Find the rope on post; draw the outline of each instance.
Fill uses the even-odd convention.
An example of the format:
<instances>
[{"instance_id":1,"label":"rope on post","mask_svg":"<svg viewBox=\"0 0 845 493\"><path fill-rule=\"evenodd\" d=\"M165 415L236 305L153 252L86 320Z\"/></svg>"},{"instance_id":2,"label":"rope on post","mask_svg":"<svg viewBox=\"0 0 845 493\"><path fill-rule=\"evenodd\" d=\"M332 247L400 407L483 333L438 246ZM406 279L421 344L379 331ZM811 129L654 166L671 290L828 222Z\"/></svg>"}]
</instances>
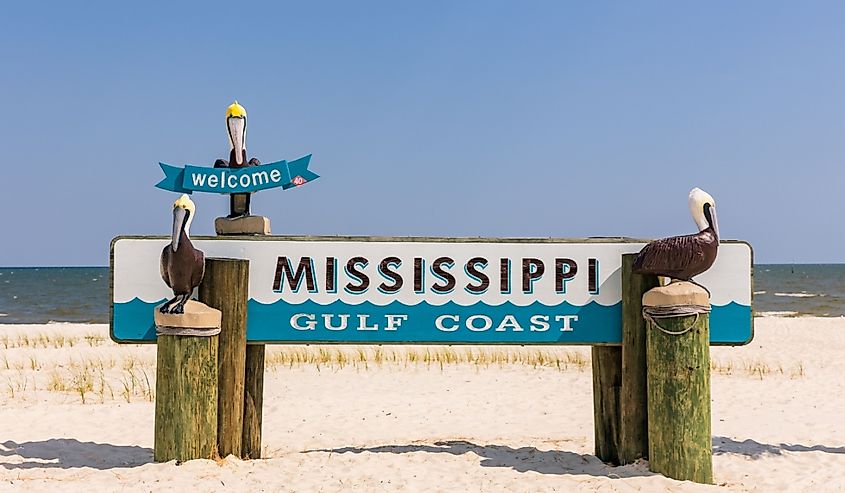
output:
<instances>
[{"instance_id":1,"label":"rope on post","mask_svg":"<svg viewBox=\"0 0 845 493\"><path fill-rule=\"evenodd\" d=\"M643 317L645 320L653 323L654 327L668 335L682 335L690 331L697 323L700 315L710 313L711 309L709 305L689 304L680 304L678 305L656 306L644 306L642 311ZM689 317L690 315L695 317L687 327L679 331L672 331L661 326L658 320L670 318Z\"/></svg>"},{"instance_id":2,"label":"rope on post","mask_svg":"<svg viewBox=\"0 0 845 493\"><path fill-rule=\"evenodd\" d=\"M188 336L208 337L220 334L221 330L219 327L206 329L192 328L168 327L156 327L156 336L165 335Z\"/></svg>"}]
</instances>

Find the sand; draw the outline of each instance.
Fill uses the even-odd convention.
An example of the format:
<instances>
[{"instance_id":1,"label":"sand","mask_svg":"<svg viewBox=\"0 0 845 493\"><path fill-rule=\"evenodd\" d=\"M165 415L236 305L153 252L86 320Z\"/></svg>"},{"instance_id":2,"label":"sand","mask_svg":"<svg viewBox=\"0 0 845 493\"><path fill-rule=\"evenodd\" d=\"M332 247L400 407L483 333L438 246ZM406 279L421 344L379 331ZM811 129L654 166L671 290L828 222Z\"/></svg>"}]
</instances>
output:
<instances>
[{"instance_id":1,"label":"sand","mask_svg":"<svg viewBox=\"0 0 845 493\"><path fill-rule=\"evenodd\" d=\"M845 361L845 318L757 318L755 340L747 347L713 349L712 383L715 486L675 481L649 472L646 463L611 468L594 457L589 348L527 349L508 351L526 361L511 364L411 361L400 352L393 363L388 350L378 363L371 351L367 362L355 361L355 348L340 348L351 360L317 365L314 361L290 364L290 348L274 347L265 387L264 460L242 461L231 457L218 461L200 460L183 463L152 463L155 346L118 346L108 341L106 325L0 326L0 491L151 491L170 489L190 491L620 491L790 491L845 491L845 426L839 410L845 406ZM319 351L311 349L310 357L319 359Z\"/></svg>"}]
</instances>

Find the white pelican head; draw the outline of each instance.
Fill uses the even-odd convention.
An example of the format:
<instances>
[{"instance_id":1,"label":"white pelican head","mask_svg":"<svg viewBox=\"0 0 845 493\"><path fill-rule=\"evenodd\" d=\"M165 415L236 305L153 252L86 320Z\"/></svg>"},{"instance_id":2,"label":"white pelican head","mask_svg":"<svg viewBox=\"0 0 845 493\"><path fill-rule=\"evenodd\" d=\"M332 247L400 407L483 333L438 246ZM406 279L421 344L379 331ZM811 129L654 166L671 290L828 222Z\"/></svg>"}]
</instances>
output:
<instances>
[{"instance_id":1,"label":"white pelican head","mask_svg":"<svg viewBox=\"0 0 845 493\"><path fill-rule=\"evenodd\" d=\"M195 211L195 205L191 200L187 194L183 194L173 203L173 214L172 237L171 246L174 252L177 248L182 234L189 238L189 231Z\"/></svg>"},{"instance_id":2,"label":"white pelican head","mask_svg":"<svg viewBox=\"0 0 845 493\"><path fill-rule=\"evenodd\" d=\"M693 219L701 232L711 226L717 237L719 236L718 226L716 214L715 201L711 195L699 188L695 188L690 191L689 198L689 206Z\"/></svg>"}]
</instances>

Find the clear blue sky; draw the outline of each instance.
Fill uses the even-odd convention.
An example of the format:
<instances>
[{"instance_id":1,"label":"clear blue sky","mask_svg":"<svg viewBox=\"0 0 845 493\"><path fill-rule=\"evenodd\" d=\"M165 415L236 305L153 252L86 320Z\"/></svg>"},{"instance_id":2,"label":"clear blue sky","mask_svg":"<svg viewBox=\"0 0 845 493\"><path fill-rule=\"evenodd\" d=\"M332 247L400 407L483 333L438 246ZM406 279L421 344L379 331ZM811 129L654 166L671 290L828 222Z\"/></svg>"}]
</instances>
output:
<instances>
[{"instance_id":1,"label":"clear blue sky","mask_svg":"<svg viewBox=\"0 0 845 493\"><path fill-rule=\"evenodd\" d=\"M576 237L620 235L652 237L693 232L685 197L692 186L702 187L716 198L723 237L750 240L760 262L844 262L842 221L845 150L845 6L843 2L427 2L391 2L158 3L146 2L13 2L4 6L0 46L2 176L0 265L107 265L109 240L119 234L168 234L175 194L153 188L162 175L157 162L208 164L229 152L223 112L235 98L249 110L248 152L265 162L314 154L311 167L323 177L297 190L260 192L253 200L253 212L271 217L275 234L311 234ZM228 212L226 196L195 193L198 210L192 234L213 234L213 218Z\"/></svg>"}]
</instances>

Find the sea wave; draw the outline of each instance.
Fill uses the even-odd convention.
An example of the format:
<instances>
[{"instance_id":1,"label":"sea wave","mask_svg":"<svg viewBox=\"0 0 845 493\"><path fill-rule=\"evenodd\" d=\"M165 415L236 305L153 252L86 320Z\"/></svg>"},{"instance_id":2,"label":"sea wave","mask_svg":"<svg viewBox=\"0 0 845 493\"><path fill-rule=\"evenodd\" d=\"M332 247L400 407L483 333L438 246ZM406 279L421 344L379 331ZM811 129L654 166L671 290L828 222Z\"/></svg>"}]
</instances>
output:
<instances>
[{"instance_id":1,"label":"sea wave","mask_svg":"<svg viewBox=\"0 0 845 493\"><path fill-rule=\"evenodd\" d=\"M800 314L796 311L767 311L765 312L758 312L754 315L761 317L794 317Z\"/></svg>"},{"instance_id":2,"label":"sea wave","mask_svg":"<svg viewBox=\"0 0 845 493\"><path fill-rule=\"evenodd\" d=\"M821 296L822 297L826 295L822 294L807 293L804 292L800 293L775 293L775 296L786 297L790 297L805 298Z\"/></svg>"}]
</instances>

